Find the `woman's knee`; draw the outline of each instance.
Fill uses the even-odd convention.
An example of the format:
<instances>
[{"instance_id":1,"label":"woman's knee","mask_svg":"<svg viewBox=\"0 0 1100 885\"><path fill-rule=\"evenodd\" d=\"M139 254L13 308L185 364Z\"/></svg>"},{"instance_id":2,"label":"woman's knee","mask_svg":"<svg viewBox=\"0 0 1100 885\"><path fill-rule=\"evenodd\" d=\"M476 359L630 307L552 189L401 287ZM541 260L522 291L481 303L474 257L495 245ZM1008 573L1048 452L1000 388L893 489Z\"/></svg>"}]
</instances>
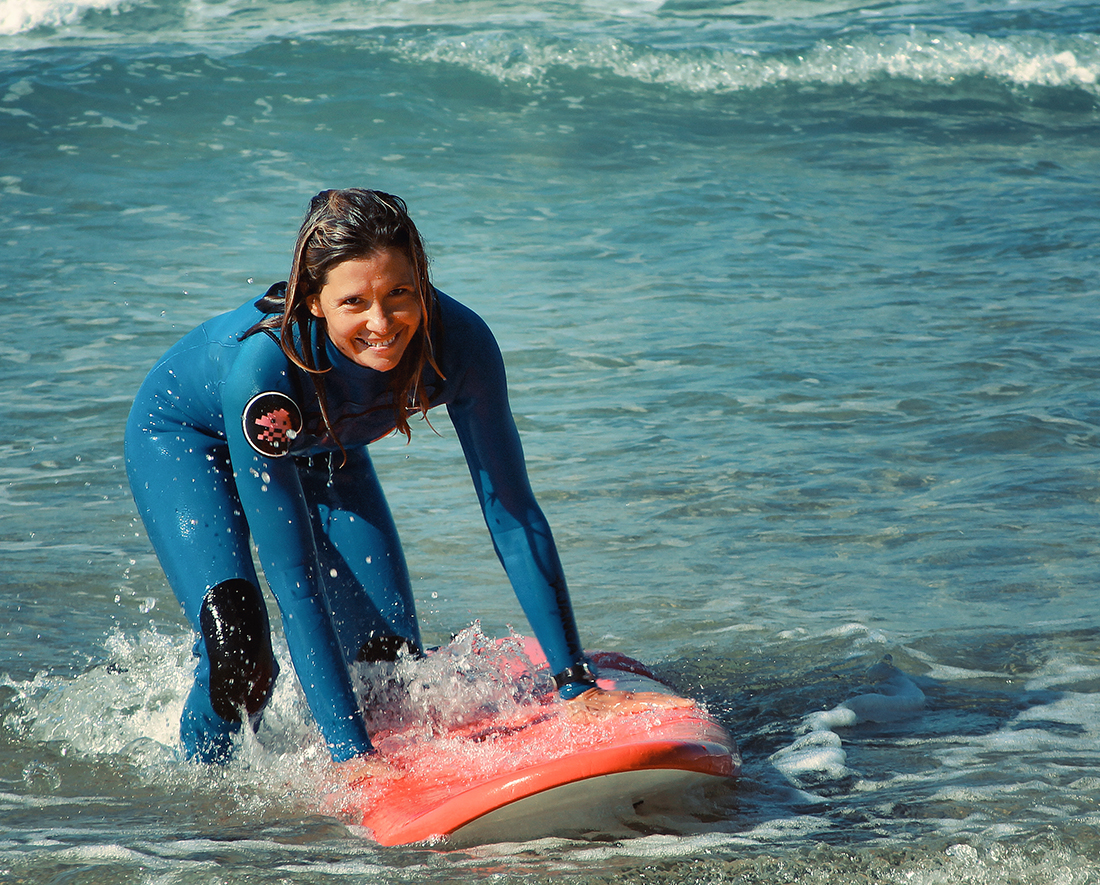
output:
<instances>
[{"instance_id":1,"label":"woman's knee","mask_svg":"<svg viewBox=\"0 0 1100 885\"><path fill-rule=\"evenodd\" d=\"M254 716L266 706L273 690L278 670L271 643L269 619L262 593L256 585L244 579L231 579L216 585L204 597L199 615L201 633L210 667L210 698L214 711L229 722L240 722L242 709L248 716Z\"/></svg>"}]
</instances>

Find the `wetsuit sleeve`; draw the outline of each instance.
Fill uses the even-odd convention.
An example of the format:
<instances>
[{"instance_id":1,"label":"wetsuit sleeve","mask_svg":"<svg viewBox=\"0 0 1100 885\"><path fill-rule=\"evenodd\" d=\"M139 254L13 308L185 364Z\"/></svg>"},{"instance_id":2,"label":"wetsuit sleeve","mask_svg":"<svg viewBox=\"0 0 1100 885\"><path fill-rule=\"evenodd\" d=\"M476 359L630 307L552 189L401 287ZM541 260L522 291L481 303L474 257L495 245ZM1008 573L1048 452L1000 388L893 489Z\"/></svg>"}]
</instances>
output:
<instances>
[{"instance_id":1,"label":"wetsuit sleeve","mask_svg":"<svg viewBox=\"0 0 1100 885\"><path fill-rule=\"evenodd\" d=\"M447 408L461 442L494 547L554 674L583 661L583 653L563 571L551 531L531 489L518 432L508 402L505 371L498 345L488 328L481 323L462 347L469 356L459 394Z\"/></svg>"},{"instance_id":2,"label":"wetsuit sleeve","mask_svg":"<svg viewBox=\"0 0 1100 885\"><path fill-rule=\"evenodd\" d=\"M259 334L243 341L241 352L221 390L228 445L240 500L259 553L265 576L280 608L293 665L313 715L335 761L342 761L372 750L332 620L328 612L308 510L294 459L286 454L269 454L257 448L255 431L246 435L244 419L246 409L259 394L274 393L276 406L280 397L291 398L285 359L272 342Z\"/></svg>"}]
</instances>

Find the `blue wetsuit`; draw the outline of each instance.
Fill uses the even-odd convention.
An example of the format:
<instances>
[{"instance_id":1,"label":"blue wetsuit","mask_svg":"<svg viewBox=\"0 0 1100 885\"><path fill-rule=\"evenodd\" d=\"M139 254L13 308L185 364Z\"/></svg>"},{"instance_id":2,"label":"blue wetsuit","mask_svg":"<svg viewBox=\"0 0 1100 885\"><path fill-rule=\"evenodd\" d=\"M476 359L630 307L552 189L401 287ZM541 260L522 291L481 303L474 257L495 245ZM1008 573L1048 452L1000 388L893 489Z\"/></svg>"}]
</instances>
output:
<instances>
[{"instance_id":1,"label":"blue wetsuit","mask_svg":"<svg viewBox=\"0 0 1100 885\"><path fill-rule=\"evenodd\" d=\"M198 326L156 363L136 396L126 430L127 468L134 496L166 575L198 637L196 681L184 709L181 733L188 756L213 761L226 757L244 712L257 718L270 696L276 673L265 612L249 547L250 533L281 614L291 658L311 710L335 760L341 761L372 750L348 672L348 662L392 656L397 645L421 646L410 583L394 524L367 452L367 444L392 432L395 426L387 375L346 359L314 322L310 344L318 366L332 368L324 376L329 421L346 452L346 460L323 422L312 379L288 359L271 334L243 335L265 315L251 302ZM576 666L583 656L559 558L547 523L530 489L519 438L508 404L503 360L491 331L473 311L440 292L432 338L440 375L427 366L424 379L432 407L445 404L460 440L497 553L554 673Z\"/></svg>"}]
</instances>

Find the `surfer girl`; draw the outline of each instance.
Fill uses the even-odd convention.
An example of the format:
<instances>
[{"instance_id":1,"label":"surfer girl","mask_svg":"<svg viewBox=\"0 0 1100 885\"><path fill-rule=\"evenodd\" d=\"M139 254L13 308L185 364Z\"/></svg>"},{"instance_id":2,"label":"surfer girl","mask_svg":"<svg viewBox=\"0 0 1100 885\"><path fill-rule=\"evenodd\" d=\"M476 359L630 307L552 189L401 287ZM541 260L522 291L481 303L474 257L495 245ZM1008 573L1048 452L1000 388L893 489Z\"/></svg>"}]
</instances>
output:
<instances>
[{"instance_id":1,"label":"surfer girl","mask_svg":"<svg viewBox=\"0 0 1100 885\"><path fill-rule=\"evenodd\" d=\"M353 776L379 766L349 676L349 665L422 652L409 575L394 524L366 445L395 431L411 438L409 418L444 405L456 429L495 549L551 667L561 699L593 714L641 701L623 693L599 691L581 645L565 579L549 526L532 493L516 428L509 408L503 363L496 340L479 315L432 286L422 240L401 199L376 190L326 190L313 198L299 233L287 282L191 331L156 363L137 394L126 428L126 463L133 495L163 569L196 634L197 671L181 717L181 740L188 758L214 763L226 761L245 721L255 728L278 677L267 612L250 549L251 537L281 615L291 661L332 759Z\"/></svg>"}]
</instances>

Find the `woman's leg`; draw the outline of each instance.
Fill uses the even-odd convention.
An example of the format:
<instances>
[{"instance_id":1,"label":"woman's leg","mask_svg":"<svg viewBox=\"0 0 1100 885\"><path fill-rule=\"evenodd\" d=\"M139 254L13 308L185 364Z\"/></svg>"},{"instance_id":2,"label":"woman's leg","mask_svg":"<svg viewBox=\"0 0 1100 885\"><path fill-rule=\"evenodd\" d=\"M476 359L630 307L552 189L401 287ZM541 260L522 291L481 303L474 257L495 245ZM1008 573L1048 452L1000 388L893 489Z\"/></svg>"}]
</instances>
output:
<instances>
[{"instance_id":1,"label":"woman's leg","mask_svg":"<svg viewBox=\"0 0 1100 885\"><path fill-rule=\"evenodd\" d=\"M421 643L408 571L392 515L365 447L349 451L347 463L339 467L340 455L317 457L308 464L303 463L299 471L310 508L329 606L347 661L351 662L373 660L393 660L402 647L419 654Z\"/></svg>"},{"instance_id":2,"label":"woman's leg","mask_svg":"<svg viewBox=\"0 0 1100 885\"><path fill-rule=\"evenodd\" d=\"M194 683L181 717L181 739L187 757L207 762L225 762L231 753L233 736L239 732L244 713L255 727L272 691L278 670L272 649L268 616L251 555L248 528L239 502L224 442L185 429L151 430L131 422L126 435L127 469L132 491L148 534L170 584L198 638L193 649L198 659Z\"/></svg>"}]
</instances>

